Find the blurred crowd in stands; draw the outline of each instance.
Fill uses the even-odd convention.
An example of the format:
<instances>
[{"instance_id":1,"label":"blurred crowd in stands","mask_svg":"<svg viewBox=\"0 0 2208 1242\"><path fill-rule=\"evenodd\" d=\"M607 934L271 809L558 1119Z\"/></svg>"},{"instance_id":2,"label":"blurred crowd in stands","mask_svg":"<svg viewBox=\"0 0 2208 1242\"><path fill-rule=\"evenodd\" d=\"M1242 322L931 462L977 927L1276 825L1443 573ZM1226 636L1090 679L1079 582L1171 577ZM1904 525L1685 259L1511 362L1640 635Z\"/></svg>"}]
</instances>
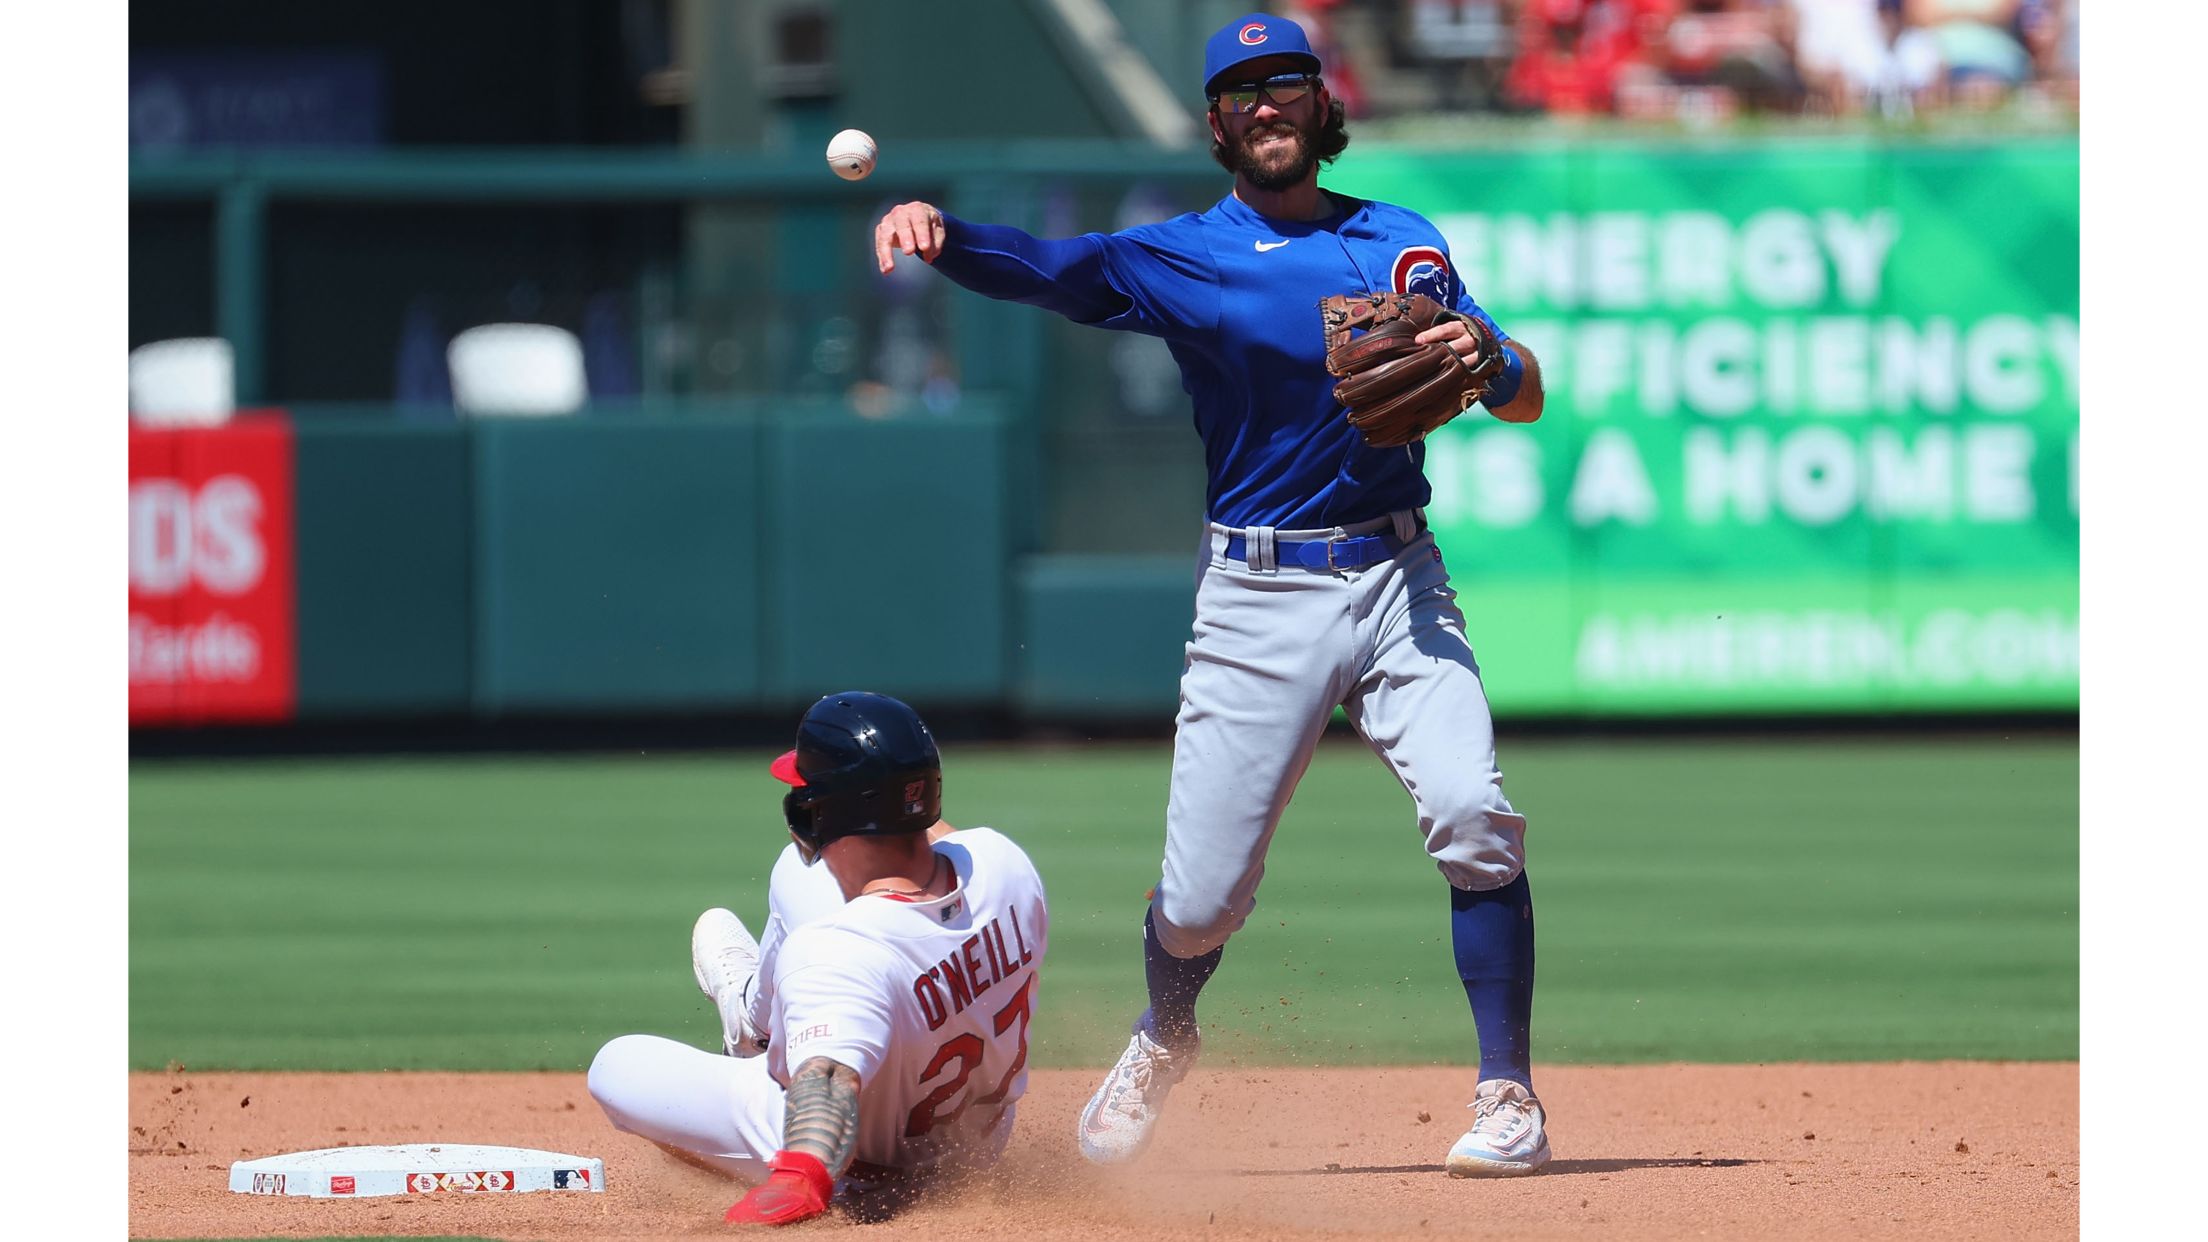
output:
<instances>
[{"instance_id":1,"label":"blurred crowd in stands","mask_svg":"<svg viewBox=\"0 0 2208 1242\"><path fill-rule=\"evenodd\" d=\"M1328 61L1330 85L1360 116L1441 111L1490 111L1711 124L1749 115L1867 117L1898 121L1939 113L2017 114L2074 120L2078 104L2080 0L1294 0L1275 9L1304 23Z\"/></svg>"}]
</instances>

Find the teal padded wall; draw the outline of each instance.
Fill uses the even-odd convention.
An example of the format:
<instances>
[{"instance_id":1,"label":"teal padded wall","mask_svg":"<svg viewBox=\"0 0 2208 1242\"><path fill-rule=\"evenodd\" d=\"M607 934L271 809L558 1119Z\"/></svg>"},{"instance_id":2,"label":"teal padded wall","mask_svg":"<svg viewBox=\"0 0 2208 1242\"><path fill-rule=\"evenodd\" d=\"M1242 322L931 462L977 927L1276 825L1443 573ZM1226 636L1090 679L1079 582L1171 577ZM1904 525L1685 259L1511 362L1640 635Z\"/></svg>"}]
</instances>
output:
<instances>
[{"instance_id":1,"label":"teal padded wall","mask_svg":"<svg viewBox=\"0 0 2208 1242\"><path fill-rule=\"evenodd\" d=\"M471 701L471 526L468 436L457 426L409 426L386 419L300 422L294 424L299 713L302 718L465 713Z\"/></svg>"},{"instance_id":2,"label":"teal padded wall","mask_svg":"<svg viewBox=\"0 0 2208 1242\"><path fill-rule=\"evenodd\" d=\"M474 692L478 713L705 709L749 704L760 690L762 552L759 423L753 417L690 418L640 415L621 419L480 420L473 425L476 571Z\"/></svg>"},{"instance_id":3,"label":"teal padded wall","mask_svg":"<svg viewBox=\"0 0 2208 1242\"><path fill-rule=\"evenodd\" d=\"M1072 554L1024 558L1015 574L1022 622L1017 693L1018 707L1032 715L1171 719L1176 711L1184 647L1190 636L1194 605L1194 544L1188 557L1143 557Z\"/></svg>"},{"instance_id":4,"label":"teal padded wall","mask_svg":"<svg viewBox=\"0 0 2208 1242\"><path fill-rule=\"evenodd\" d=\"M1001 410L990 401L968 398L955 415L868 421L833 403L778 409L769 439L768 580L766 694L775 703L804 703L827 691L858 687L934 703L994 704L1009 689L1008 596L1009 528L1005 501L1006 435Z\"/></svg>"}]
</instances>

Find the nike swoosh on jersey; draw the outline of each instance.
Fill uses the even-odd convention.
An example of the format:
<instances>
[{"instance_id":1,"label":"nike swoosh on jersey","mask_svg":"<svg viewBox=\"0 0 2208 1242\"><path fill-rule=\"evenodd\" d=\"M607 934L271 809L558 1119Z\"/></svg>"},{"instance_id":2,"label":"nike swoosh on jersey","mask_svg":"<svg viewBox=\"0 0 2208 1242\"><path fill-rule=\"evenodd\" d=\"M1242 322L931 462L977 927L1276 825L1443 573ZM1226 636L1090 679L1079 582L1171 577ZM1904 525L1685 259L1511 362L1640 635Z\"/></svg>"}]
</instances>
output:
<instances>
[{"instance_id":1,"label":"nike swoosh on jersey","mask_svg":"<svg viewBox=\"0 0 2208 1242\"><path fill-rule=\"evenodd\" d=\"M1269 243L1260 241L1253 243L1256 252L1266 252L1289 244L1289 240L1280 240Z\"/></svg>"}]
</instances>

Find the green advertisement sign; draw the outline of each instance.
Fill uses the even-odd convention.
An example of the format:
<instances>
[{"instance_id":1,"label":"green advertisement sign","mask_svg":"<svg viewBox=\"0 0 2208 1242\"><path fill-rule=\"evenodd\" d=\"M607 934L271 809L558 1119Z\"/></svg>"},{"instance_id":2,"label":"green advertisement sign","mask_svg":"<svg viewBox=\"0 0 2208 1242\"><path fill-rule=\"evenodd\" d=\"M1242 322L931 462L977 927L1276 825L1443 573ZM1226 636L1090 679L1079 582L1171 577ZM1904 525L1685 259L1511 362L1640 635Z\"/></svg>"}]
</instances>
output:
<instances>
[{"instance_id":1,"label":"green advertisement sign","mask_svg":"<svg viewBox=\"0 0 2208 1242\"><path fill-rule=\"evenodd\" d=\"M1430 510L1498 712L1682 713L2075 708L2078 702L2079 155L2075 141L1956 147L1832 143L1714 148L1583 147L1452 154L1352 150L1326 184L1413 207L1436 222L1472 295L1542 360L1549 397L1542 421L1519 427L1468 414L1429 441Z\"/></svg>"}]
</instances>

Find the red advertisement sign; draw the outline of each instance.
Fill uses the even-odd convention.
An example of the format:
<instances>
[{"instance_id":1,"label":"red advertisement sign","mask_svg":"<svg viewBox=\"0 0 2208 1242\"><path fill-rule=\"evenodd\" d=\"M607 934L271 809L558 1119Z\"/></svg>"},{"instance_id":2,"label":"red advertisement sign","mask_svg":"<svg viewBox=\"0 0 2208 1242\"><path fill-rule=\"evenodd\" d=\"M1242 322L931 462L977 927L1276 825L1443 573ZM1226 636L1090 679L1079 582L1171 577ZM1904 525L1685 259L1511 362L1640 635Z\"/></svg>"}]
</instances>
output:
<instances>
[{"instance_id":1,"label":"red advertisement sign","mask_svg":"<svg viewBox=\"0 0 2208 1242\"><path fill-rule=\"evenodd\" d=\"M132 428L129 451L129 708L131 724L273 721L291 718L295 702L295 605L293 539L292 437L288 421L279 414L254 414L211 428Z\"/></svg>"}]
</instances>

